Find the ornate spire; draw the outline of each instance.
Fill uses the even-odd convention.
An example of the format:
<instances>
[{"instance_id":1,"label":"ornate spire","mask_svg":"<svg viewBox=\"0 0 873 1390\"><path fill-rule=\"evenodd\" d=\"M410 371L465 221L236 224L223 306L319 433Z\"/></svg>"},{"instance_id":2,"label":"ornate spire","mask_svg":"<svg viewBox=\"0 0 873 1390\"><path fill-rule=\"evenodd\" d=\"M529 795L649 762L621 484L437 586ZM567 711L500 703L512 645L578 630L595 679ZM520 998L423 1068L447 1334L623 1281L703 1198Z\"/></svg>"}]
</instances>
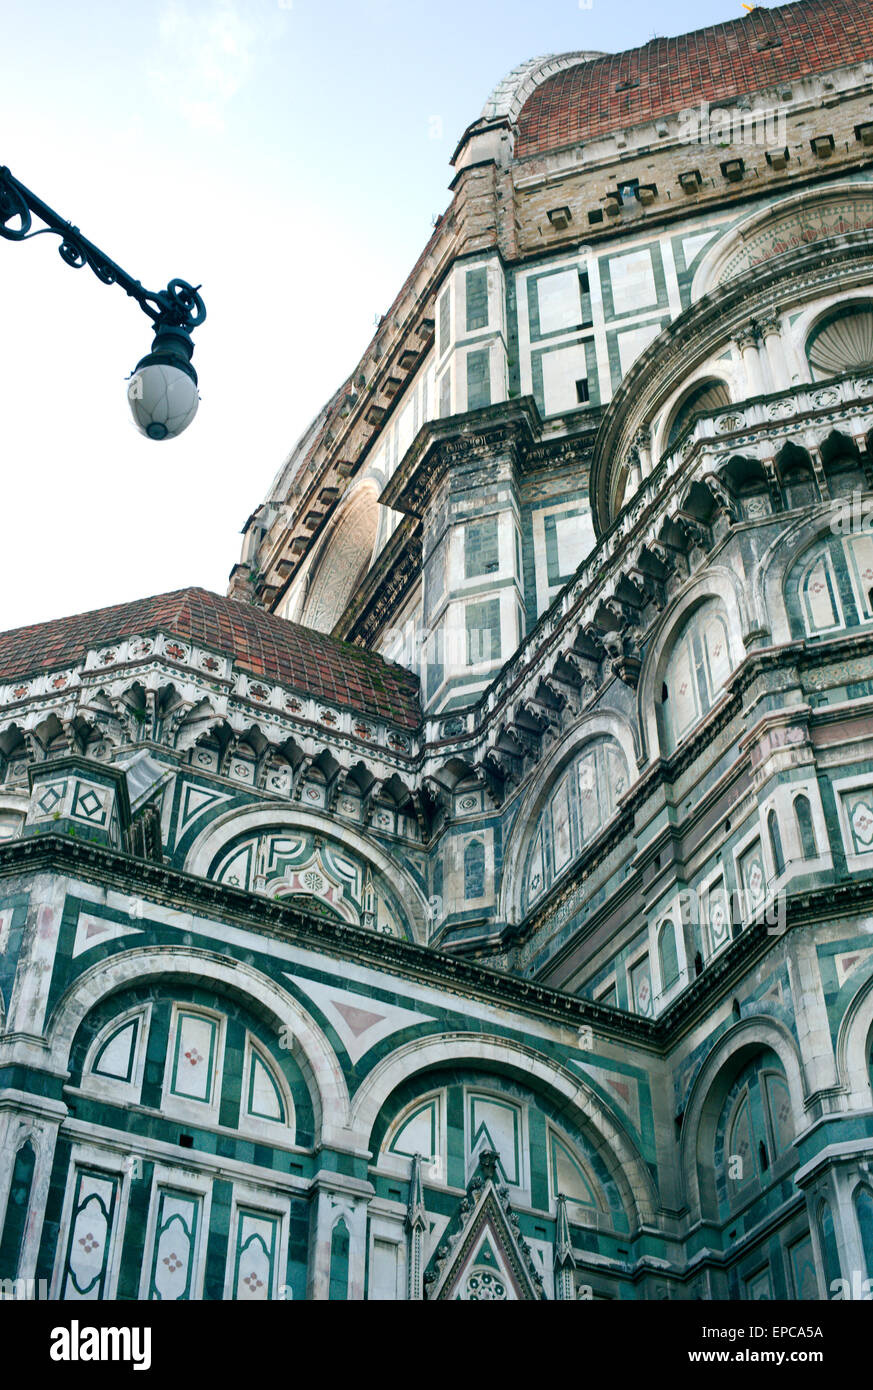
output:
<instances>
[{"instance_id":1,"label":"ornate spire","mask_svg":"<svg viewBox=\"0 0 873 1390\"><path fill-rule=\"evenodd\" d=\"M557 1209L555 1251L554 1261L555 1265L555 1290L556 1300L571 1300L575 1297L574 1274L576 1263L572 1248L572 1242L567 1211L567 1198L559 1193L557 1200Z\"/></svg>"},{"instance_id":2,"label":"ornate spire","mask_svg":"<svg viewBox=\"0 0 873 1390\"><path fill-rule=\"evenodd\" d=\"M423 1278L423 1242L429 1228L424 1201L422 1179L422 1155L415 1155L412 1160L412 1166L406 1222L408 1234L408 1298L412 1301L422 1301L424 1297Z\"/></svg>"}]
</instances>

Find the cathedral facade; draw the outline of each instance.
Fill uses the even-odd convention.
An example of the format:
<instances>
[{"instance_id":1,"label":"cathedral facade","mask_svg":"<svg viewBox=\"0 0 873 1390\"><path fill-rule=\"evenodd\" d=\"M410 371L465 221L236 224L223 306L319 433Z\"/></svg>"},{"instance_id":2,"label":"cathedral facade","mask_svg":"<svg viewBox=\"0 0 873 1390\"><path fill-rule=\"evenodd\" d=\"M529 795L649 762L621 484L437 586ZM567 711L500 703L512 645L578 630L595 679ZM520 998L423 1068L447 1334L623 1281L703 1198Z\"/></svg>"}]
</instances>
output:
<instances>
[{"instance_id":1,"label":"cathedral facade","mask_svg":"<svg viewBox=\"0 0 873 1390\"><path fill-rule=\"evenodd\" d=\"M40 1289L53 1300L728 1300L861 1298L873 1288L873 15L852 0L801 1L616 55L577 52L525 62L497 87L454 151L452 200L355 370L314 420L248 522L227 597L191 589L0 635L0 1279L6 1296Z\"/></svg>"}]
</instances>

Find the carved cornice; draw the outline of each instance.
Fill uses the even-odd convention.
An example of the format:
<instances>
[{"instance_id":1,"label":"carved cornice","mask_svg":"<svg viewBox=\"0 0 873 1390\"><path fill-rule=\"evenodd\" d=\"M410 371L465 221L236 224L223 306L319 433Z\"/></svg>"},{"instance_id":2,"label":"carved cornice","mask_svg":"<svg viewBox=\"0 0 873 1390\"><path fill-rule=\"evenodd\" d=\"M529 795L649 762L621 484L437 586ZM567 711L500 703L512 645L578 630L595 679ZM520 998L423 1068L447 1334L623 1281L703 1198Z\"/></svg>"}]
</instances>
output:
<instances>
[{"instance_id":1,"label":"carved cornice","mask_svg":"<svg viewBox=\"0 0 873 1390\"><path fill-rule=\"evenodd\" d=\"M375 933L332 919L309 914L278 899L268 899L66 836L49 834L0 844L0 877L49 872L130 894L132 889L166 906L240 927L259 937L289 941L348 963L361 964L415 983L575 1029L588 1025L598 1037L631 1043L664 1056L686 1031L778 941L762 918L749 925L657 1019L648 1019L586 1000L436 950ZM787 898L788 931L873 906L873 874Z\"/></svg>"}]
</instances>

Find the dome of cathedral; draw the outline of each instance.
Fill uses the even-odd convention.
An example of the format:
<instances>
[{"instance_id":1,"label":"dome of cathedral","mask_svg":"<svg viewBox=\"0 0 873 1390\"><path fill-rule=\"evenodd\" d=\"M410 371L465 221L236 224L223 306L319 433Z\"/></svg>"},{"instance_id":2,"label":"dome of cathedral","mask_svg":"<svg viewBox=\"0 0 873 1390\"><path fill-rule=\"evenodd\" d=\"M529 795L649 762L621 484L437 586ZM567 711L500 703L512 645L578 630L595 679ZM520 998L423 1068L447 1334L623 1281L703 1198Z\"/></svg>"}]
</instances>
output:
<instances>
[{"instance_id":1,"label":"dome of cathedral","mask_svg":"<svg viewBox=\"0 0 873 1390\"><path fill-rule=\"evenodd\" d=\"M672 115L703 102L728 102L752 90L762 90L810 74L869 59L873 42L873 9L850 0L809 0L804 5L790 4L771 9L760 7L738 20L710 26L679 37L656 38L641 47L613 55L573 54L537 60L518 69L497 89L484 110L497 114L502 98L506 113L517 127L515 158L539 155L619 130ZM510 92L524 98L516 111L507 98Z\"/></svg>"}]
</instances>

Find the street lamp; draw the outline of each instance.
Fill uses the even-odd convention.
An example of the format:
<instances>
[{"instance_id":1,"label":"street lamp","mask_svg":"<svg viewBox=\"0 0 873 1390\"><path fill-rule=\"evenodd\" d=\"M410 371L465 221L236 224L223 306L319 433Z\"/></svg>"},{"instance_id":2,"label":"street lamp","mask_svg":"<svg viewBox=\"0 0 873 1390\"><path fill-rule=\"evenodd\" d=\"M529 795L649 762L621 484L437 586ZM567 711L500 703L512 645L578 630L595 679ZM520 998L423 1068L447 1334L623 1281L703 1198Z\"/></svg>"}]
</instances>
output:
<instances>
[{"instance_id":1,"label":"street lamp","mask_svg":"<svg viewBox=\"0 0 873 1390\"><path fill-rule=\"evenodd\" d=\"M191 363L193 351L192 331L206 319L206 310L198 288L182 280L171 280L164 291L149 292L16 179L5 166L0 170L0 236L13 241L22 241L49 231L62 237L59 253L67 265L78 269L87 264L103 284L119 284L153 321L155 333L150 352L140 360L128 381L128 398L136 427L147 437L158 440L176 437L188 427L198 408L197 375ZM46 226L32 232L31 228L34 215Z\"/></svg>"}]
</instances>

